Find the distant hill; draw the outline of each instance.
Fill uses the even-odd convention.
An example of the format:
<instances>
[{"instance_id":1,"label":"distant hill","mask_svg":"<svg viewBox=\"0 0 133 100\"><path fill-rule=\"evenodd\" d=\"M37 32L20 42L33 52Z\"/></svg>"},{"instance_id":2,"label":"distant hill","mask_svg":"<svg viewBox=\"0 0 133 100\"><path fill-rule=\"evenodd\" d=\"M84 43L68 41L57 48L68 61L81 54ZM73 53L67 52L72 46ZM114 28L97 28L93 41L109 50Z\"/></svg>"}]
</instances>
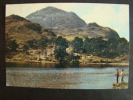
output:
<instances>
[{"instance_id":1,"label":"distant hill","mask_svg":"<svg viewBox=\"0 0 133 100\"><path fill-rule=\"evenodd\" d=\"M6 38L10 39L11 40L16 40L17 43L21 46L23 46L24 45L26 41L34 39L38 39L45 35L49 38L53 38L57 36L50 30L42 27L39 24L31 22L24 18L17 15L11 15L7 17L6 18Z\"/></svg>"},{"instance_id":2,"label":"distant hill","mask_svg":"<svg viewBox=\"0 0 133 100\"><path fill-rule=\"evenodd\" d=\"M39 23L41 25L46 28L57 29L69 29L76 28L80 28L86 25L85 21L84 21L78 16L73 12L67 12L63 10L55 8L56 7L49 7L42 9L35 12L34 12L26 17L26 19L27 19L33 22Z\"/></svg>"},{"instance_id":3,"label":"distant hill","mask_svg":"<svg viewBox=\"0 0 133 100\"><path fill-rule=\"evenodd\" d=\"M110 38L119 38L119 37L118 33L114 30L108 27L104 27L99 25L96 23L89 23L89 24L82 28L85 33L86 31L86 35L88 35L88 37L99 37L97 36L102 37L107 39Z\"/></svg>"},{"instance_id":4,"label":"distant hill","mask_svg":"<svg viewBox=\"0 0 133 100\"><path fill-rule=\"evenodd\" d=\"M85 27L80 28L70 29L62 29L64 30L60 29L54 29L51 31L55 31L53 32L60 34L58 35L63 35L65 37L69 40L71 40L75 38L73 37L78 37L76 36L83 38L88 37L88 38L103 37L104 39L115 38L120 38L117 32L114 30L108 27L104 27L99 25L96 23L88 23L90 24L83 26Z\"/></svg>"}]
</instances>

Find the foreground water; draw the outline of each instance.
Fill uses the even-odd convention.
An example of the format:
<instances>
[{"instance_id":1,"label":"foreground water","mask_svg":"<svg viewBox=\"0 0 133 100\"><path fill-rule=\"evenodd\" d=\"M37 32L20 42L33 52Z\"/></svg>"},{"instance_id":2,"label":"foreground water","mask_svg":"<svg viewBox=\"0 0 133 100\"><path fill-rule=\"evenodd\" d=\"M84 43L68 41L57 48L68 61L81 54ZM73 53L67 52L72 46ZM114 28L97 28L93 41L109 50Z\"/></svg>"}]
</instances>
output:
<instances>
[{"instance_id":1,"label":"foreground water","mask_svg":"<svg viewBox=\"0 0 133 100\"><path fill-rule=\"evenodd\" d=\"M124 77L124 81L127 82L128 82L129 67L100 67L78 68L44 68L40 66L38 66L39 68L36 67L32 68L28 66L25 66L25 68L21 67L18 68L16 63L16 67L12 67L12 66L13 65L9 64L6 69L6 85L8 86L27 87L32 87L47 88L51 88L70 89L111 89L112 87L112 83L116 82L116 78L114 75L116 69L120 69L118 70L124 69L126 76ZM120 80L121 76L119 79Z\"/></svg>"}]
</instances>

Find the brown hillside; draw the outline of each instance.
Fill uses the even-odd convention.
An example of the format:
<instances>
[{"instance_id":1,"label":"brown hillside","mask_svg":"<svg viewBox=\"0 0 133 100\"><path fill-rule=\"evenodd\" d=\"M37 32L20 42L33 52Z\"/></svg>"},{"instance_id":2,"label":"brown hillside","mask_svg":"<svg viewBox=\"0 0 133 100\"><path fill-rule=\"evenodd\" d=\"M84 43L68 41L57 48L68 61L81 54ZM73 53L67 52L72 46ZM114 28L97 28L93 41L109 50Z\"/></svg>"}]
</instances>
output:
<instances>
[{"instance_id":1,"label":"brown hillside","mask_svg":"<svg viewBox=\"0 0 133 100\"><path fill-rule=\"evenodd\" d=\"M56 36L53 32L47 29L42 28L39 24L31 22L27 20L26 19L16 15L13 15L6 17L6 39L16 40L16 41L20 46L21 48L25 43L26 41L34 39L38 39L42 36L45 35L49 38L52 38Z\"/></svg>"}]
</instances>

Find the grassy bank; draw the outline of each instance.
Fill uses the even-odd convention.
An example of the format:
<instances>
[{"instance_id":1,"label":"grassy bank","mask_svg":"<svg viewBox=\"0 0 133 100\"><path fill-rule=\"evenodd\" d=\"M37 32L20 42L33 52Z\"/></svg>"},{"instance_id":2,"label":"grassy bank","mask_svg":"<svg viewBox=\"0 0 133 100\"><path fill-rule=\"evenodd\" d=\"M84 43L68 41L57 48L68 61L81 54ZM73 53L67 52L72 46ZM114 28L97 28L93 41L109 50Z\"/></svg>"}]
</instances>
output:
<instances>
[{"instance_id":1,"label":"grassy bank","mask_svg":"<svg viewBox=\"0 0 133 100\"><path fill-rule=\"evenodd\" d=\"M127 89L128 87L128 83L113 83L113 85L112 89Z\"/></svg>"},{"instance_id":2,"label":"grassy bank","mask_svg":"<svg viewBox=\"0 0 133 100\"><path fill-rule=\"evenodd\" d=\"M120 66L122 67L129 66L129 62L128 59L129 61L128 57L129 59L128 55L124 55L119 57L113 58L104 58L96 56L81 56L79 60L79 66L87 67L91 66L89 67L95 66L93 67L97 66L96 67L100 66L98 67L104 66L102 67L107 66L105 67L110 66L114 66L112 67L116 66ZM25 63L41 63L43 64L48 63L53 64L57 64L60 62L56 59L50 59L48 60L44 59L38 60L37 55L36 57L32 56L28 56L21 53L21 54L16 55L10 59L7 59L6 57L6 62L10 62ZM69 63L68 64L69 66Z\"/></svg>"},{"instance_id":3,"label":"grassy bank","mask_svg":"<svg viewBox=\"0 0 133 100\"><path fill-rule=\"evenodd\" d=\"M128 67L129 65L129 63L87 63L85 64L81 63L80 65L84 67L93 66L94 66L98 67L99 65L99 67L104 66L102 67L107 66L105 67L110 66L110 67L113 66L113 67L117 66L115 67L119 66L124 67Z\"/></svg>"},{"instance_id":4,"label":"grassy bank","mask_svg":"<svg viewBox=\"0 0 133 100\"><path fill-rule=\"evenodd\" d=\"M110 66L115 67L128 67L129 65L129 63L84 63L86 64L82 63L79 63L79 66L86 68L84 67L112 67ZM45 64L43 65L48 64L55 64L53 65L58 64L59 64L59 62L45 61L15 61L11 60L13 61L9 60L5 62L18 63L23 63L27 64L25 63L30 64L31 63L32 64L36 64L34 65L39 64ZM69 65L68 63L67 65ZM71 65L71 64L70 63L70 65Z\"/></svg>"}]
</instances>

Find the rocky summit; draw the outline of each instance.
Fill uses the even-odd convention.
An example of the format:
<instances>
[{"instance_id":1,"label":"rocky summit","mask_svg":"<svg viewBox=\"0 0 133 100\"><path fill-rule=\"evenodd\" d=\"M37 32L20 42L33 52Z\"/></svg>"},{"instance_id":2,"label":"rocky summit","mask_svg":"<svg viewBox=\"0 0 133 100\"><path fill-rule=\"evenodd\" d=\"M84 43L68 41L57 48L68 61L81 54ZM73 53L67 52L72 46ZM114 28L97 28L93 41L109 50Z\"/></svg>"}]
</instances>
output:
<instances>
[{"instance_id":1,"label":"rocky summit","mask_svg":"<svg viewBox=\"0 0 133 100\"><path fill-rule=\"evenodd\" d=\"M57 29L67 29L80 28L86 25L85 21L84 21L77 15L73 12L69 12L53 7L48 7L43 9L42 9L35 12L34 12L26 17L26 19L30 20L30 21L38 23L42 26L46 28Z\"/></svg>"}]
</instances>

